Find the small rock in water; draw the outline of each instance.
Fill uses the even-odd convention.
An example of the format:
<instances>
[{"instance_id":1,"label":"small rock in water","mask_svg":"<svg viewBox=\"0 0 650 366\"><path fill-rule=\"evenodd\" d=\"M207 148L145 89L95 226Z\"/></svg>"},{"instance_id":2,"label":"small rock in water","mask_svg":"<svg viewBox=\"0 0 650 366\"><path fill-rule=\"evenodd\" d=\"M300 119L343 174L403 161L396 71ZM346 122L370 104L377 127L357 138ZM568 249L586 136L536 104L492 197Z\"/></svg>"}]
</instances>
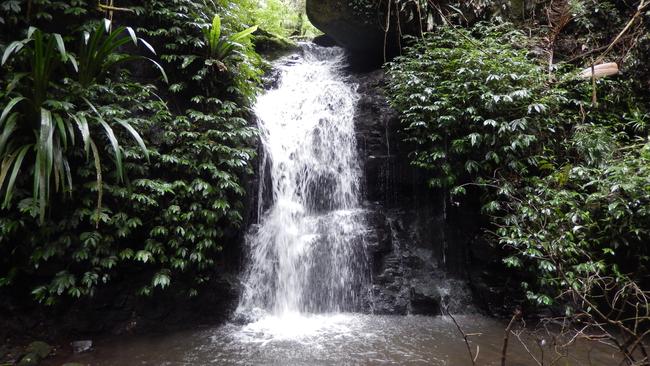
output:
<instances>
[{"instance_id":1,"label":"small rock in water","mask_svg":"<svg viewBox=\"0 0 650 366\"><path fill-rule=\"evenodd\" d=\"M93 344L92 340L80 340L82 341L77 341L71 342L71 345L73 349L73 353L77 354L80 353L88 352L92 350Z\"/></svg>"}]
</instances>

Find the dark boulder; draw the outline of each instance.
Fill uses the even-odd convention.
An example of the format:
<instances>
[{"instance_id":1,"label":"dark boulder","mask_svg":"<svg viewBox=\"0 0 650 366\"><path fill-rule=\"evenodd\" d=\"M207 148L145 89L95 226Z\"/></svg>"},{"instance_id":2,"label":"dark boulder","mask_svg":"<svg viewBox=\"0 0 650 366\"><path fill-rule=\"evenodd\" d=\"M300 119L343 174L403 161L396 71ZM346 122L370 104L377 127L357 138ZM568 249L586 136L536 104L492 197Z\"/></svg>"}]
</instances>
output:
<instances>
[{"instance_id":1,"label":"dark boulder","mask_svg":"<svg viewBox=\"0 0 650 366\"><path fill-rule=\"evenodd\" d=\"M416 2L408 2L399 6L399 13L395 2L368 0L306 0L307 14L312 24L322 31L339 45L350 51L351 61L356 66L369 68L378 67L386 60L400 54L402 43L400 39L402 35L420 36L427 27L428 17L421 11Z\"/></svg>"},{"instance_id":2,"label":"dark boulder","mask_svg":"<svg viewBox=\"0 0 650 366\"><path fill-rule=\"evenodd\" d=\"M338 45L336 41L331 37L325 34L324 34L317 36L313 39L313 43L319 46L324 47L333 47Z\"/></svg>"},{"instance_id":3,"label":"dark boulder","mask_svg":"<svg viewBox=\"0 0 650 366\"><path fill-rule=\"evenodd\" d=\"M355 4L357 3L347 0L307 0L306 7L307 14L312 24L332 38L340 45L350 50L357 51L370 51L375 52L379 49L380 51L383 43L383 32L374 18L368 11L360 10Z\"/></svg>"},{"instance_id":4,"label":"dark boulder","mask_svg":"<svg viewBox=\"0 0 650 366\"><path fill-rule=\"evenodd\" d=\"M414 279L411 283L410 295L411 299L411 311L413 314L434 315L441 313L440 307L443 300L442 295L436 286L436 282L432 277L424 278L426 279L418 278Z\"/></svg>"}]
</instances>

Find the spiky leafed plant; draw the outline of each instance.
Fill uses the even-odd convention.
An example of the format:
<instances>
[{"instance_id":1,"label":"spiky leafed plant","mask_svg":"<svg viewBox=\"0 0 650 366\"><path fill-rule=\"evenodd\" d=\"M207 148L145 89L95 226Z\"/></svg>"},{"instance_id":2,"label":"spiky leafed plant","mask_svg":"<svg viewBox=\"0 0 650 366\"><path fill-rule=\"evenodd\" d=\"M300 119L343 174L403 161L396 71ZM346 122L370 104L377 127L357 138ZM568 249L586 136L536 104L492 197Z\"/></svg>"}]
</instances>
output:
<instances>
[{"instance_id":1,"label":"spiky leafed plant","mask_svg":"<svg viewBox=\"0 0 650 366\"><path fill-rule=\"evenodd\" d=\"M258 26L253 26L241 31L228 36L222 36L222 27L220 15L215 15L212 22L211 26L203 29L203 30L208 48L208 58L220 61L224 60L233 54L239 49L246 49L244 44L249 38L258 28Z\"/></svg>"},{"instance_id":2,"label":"spiky leafed plant","mask_svg":"<svg viewBox=\"0 0 650 366\"><path fill-rule=\"evenodd\" d=\"M116 174L120 182L123 178L122 150L111 126L101 115L91 101L82 95L70 95L69 87L61 89L58 82L68 75L64 64L70 63L82 86L87 87L99 76L117 63L140 58L117 53L117 48L124 44L124 39L133 39L136 44L139 40L131 29L119 28L111 32L107 27L96 30L92 36L85 36L79 60L66 50L63 38L58 34L47 34L35 28L30 28L25 39L11 43L5 50L2 59L3 68L13 57L16 70L21 68L20 60L27 66L25 72L14 72L15 77L2 97L4 101L0 118L0 193L4 194L1 207L5 209L9 207L16 189L16 183L21 175L31 174L33 179L33 202L38 208L40 223L44 222L46 209L53 190L72 193L72 175L68 158L76 146L76 137L80 135L87 157L91 151L97 174L97 184L99 192L98 206L101 206L101 192L102 180L100 155L94 129L102 130L111 145L116 166ZM115 120L117 124L123 126L133 137L147 156L147 150L143 140L137 131L125 121ZM33 165L27 166L28 158L33 156ZM131 36L120 37L127 30Z\"/></svg>"},{"instance_id":3,"label":"spiky leafed plant","mask_svg":"<svg viewBox=\"0 0 650 366\"><path fill-rule=\"evenodd\" d=\"M152 63L160 72L165 81L167 81L167 77L162 67L155 61L147 57L122 53L118 53L119 48L130 42L137 46L141 43L152 53L155 55L155 51L153 47L143 39L138 37L132 28L121 26L111 30L111 22L105 19L103 24L99 24L92 33L84 32L82 45L79 54L79 70L78 79L81 86L85 88L91 85L95 80L103 75L114 66L126 62L138 60L146 60Z\"/></svg>"},{"instance_id":4,"label":"spiky leafed plant","mask_svg":"<svg viewBox=\"0 0 650 366\"><path fill-rule=\"evenodd\" d=\"M34 198L38 200L43 210L50 191L50 177L54 171L55 177L55 189L71 183L69 165L62 152L67 146L70 132L65 130L61 113L70 108L70 104L47 99L54 73L59 70L63 62L70 61L76 68L76 63L67 50L60 34L46 34L31 26L25 39L11 43L6 49L2 58L3 67L11 56L23 53L29 62L29 70L24 73L16 73L14 79L9 85L7 96L11 97L4 107L0 116L0 128L2 132L0 139L0 188L4 188L3 208L8 207L14 192L14 187L26 156L30 151L35 154L34 168ZM13 90L19 83L25 85L24 93Z\"/></svg>"}]
</instances>

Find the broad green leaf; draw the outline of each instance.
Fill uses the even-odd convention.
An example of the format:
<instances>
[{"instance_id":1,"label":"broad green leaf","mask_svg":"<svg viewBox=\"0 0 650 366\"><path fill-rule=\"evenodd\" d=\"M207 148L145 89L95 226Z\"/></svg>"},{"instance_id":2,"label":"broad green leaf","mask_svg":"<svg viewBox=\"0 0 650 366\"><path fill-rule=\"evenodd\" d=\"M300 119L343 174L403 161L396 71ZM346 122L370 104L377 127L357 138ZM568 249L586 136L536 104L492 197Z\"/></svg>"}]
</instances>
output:
<instances>
[{"instance_id":1,"label":"broad green leaf","mask_svg":"<svg viewBox=\"0 0 650 366\"><path fill-rule=\"evenodd\" d=\"M3 54L1 65L4 65L11 55L12 53L17 52L21 49L24 44L23 42L19 41L14 41L6 48L4 53Z\"/></svg>"},{"instance_id":2,"label":"broad green leaf","mask_svg":"<svg viewBox=\"0 0 650 366\"><path fill-rule=\"evenodd\" d=\"M77 126L82 136L82 140L84 144L84 149L88 155L89 152L90 134L88 123L86 117L82 114L77 115L69 115L77 124Z\"/></svg>"},{"instance_id":3,"label":"broad green leaf","mask_svg":"<svg viewBox=\"0 0 650 366\"><path fill-rule=\"evenodd\" d=\"M3 207L6 208L8 207L12 196L16 178L17 178L18 174L21 169L24 158L27 153L33 145L25 145L18 150L16 154L15 162L13 163L13 167L12 172L5 190L5 198L3 203ZM4 167L0 173L0 186L1 188L6 175ZM10 165L12 164L7 164L7 169Z\"/></svg>"},{"instance_id":4,"label":"broad green leaf","mask_svg":"<svg viewBox=\"0 0 650 366\"><path fill-rule=\"evenodd\" d=\"M10 138L15 130L17 122L17 115L13 114L15 115L10 116L5 125L0 136L0 157L2 157L7 146L10 142Z\"/></svg>"},{"instance_id":5,"label":"broad green leaf","mask_svg":"<svg viewBox=\"0 0 650 366\"><path fill-rule=\"evenodd\" d=\"M79 70L79 67L77 59L71 54L68 54L69 61L70 61L76 73L77 72L78 74Z\"/></svg>"},{"instance_id":6,"label":"broad green leaf","mask_svg":"<svg viewBox=\"0 0 650 366\"><path fill-rule=\"evenodd\" d=\"M1 127L7 117L12 110L16 105L22 101L26 100L26 98L24 97L16 97L12 99L8 103L3 110L2 114L0 116L0 127Z\"/></svg>"},{"instance_id":7,"label":"broad green leaf","mask_svg":"<svg viewBox=\"0 0 650 366\"><path fill-rule=\"evenodd\" d=\"M39 201L40 222L43 223L45 219L45 210L49 196L49 183L52 171L53 151L53 145L52 141L54 129L52 123L52 116L50 111L41 107L41 117L39 138L36 147L36 159L35 170L34 191L34 198Z\"/></svg>"},{"instance_id":8,"label":"broad green leaf","mask_svg":"<svg viewBox=\"0 0 650 366\"><path fill-rule=\"evenodd\" d=\"M69 163L67 159L65 158L64 157L63 161L65 176L67 180L68 184L68 188L70 192L71 194L73 190L73 184L71 171Z\"/></svg>"},{"instance_id":9,"label":"broad green leaf","mask_svg":"<svg viewBox=\"0 0 650 366\"><path fill-rule=\"evenodd\" d=\"M116 121L124 127L133 137L139 145L141 148L147 159L148 161L149 159L149 153L144 142L144 141L140 135L129 123L125 121L120 119L116 119Z\"/></svg>"},{"instance_id":10,"label":"broad green leaf","mask_svg":"<svg viewBox=\"0 0 650 366\"><path fill-rule=\"evenodd\" d=\"M100 118L99 121L105 131L111 145L113 149L116 163L116 170L119 182L123 181L123 177L124 171L122 159L122 153L121 148L113 130L107 122Z\"/></svg>"},{"instance_id":11,"label":"broad green leaf","mask_svg":"<svg viewBox=\"0 0 650 366\"><path fill-rule=\"evenodd\" d=\"M156 52L154 48L145 40L141 38L138 39L138 40L143 43L148 50L153 54L156 55Z\"/></svg>"},{"instance_id":12,"label":"broad green leaf","mask_svg":"<svg viewBox=\"0 0 650 366\"><path fill-rule=\"evenodd\" d=\"M147 59L151 62L158 68L165 83L169 83L169 81L166 73L162 66L159 63L152 59L148 58Z\"/></svg>"},{"instance_id":13,"label":"broad green leaf","mask_svg":"<svg viewBox=\"0 0 650 366\"><path fill-rule=\"evenodd\" d=\"M58 134L60 137L63 143L63 149L67 149L68 145L67 144L68 139L67 138L67 132L64 120L63 119L59 114L54 114L54 119L56 123L56 126L58 130Z\"/></svg>"},{"instance_id":14,"label":"broad green leaf","mask_svg":"<svg viewBox=\"0 0 650 366\"><path fill-rule=\"evenodd\" d=\"M96 211L97 215L96 226L99 227L100 217L99 213L101 212L103 195L103 181L101 167L101 162L98 148L97 147L92 139L89 139L89 144L91 148L93 154L95 170L96 170L96 181L98 193L98 197Z\"/></svg>"},{"instance_id":15,"label":"broad green leaf","mask_svg":"<svg viewBox=\"0 0 650 366\"><path fill-rule=\"evenodd\" d=\"M255 25L235 34L231 36L230 37L229 39L234 42L239 42L245 39L249 36L256 31L257 31L258 27L259 26Z\"/></svg>"},{"instance_id":16,"label":"broad green leaf","mask_svg":"<svg viewBox=\"0 0 650 366\"><path fill-rule=\"evenodd\" d=\"M221 23L221 19L219 15L215 15L213 19L212 24L211 31L212 39L218 41L221 37L221 29L222 27Z\"/></svg>"},{"instance_id":17,"label":"broad green leaf","mask_svg":"<svg viewBox=\"0 0 650 366\"><path fill-rule=\"evenodd\" d=\"M68 58L68 54L66 51L65 44L61 35L56 33L52 35L55 39L60 54L64 62L67 62Z\"/></svg>"},{"instance_id":18,"label":"broad green leaf","mask_svg":"<svg viewBox=\"0 0 650 366\"><path fill-rule=\"evenodd\" d=\"M126 27L125 29L126 29L130 36L135 46L136 44L136 47L138 43L138 39L134 30L130 27Z\"/></svg>"}]
</instances>

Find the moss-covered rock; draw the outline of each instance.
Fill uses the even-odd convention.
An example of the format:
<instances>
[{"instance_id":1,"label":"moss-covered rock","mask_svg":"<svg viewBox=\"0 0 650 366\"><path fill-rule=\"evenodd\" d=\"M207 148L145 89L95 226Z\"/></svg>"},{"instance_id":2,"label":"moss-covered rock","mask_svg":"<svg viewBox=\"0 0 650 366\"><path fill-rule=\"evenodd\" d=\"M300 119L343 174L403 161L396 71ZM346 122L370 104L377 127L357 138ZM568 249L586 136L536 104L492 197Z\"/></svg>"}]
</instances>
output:
<instances>
[{"instance_id":1,"label":"moss-covered rock","mask_svg":"<svg viewBox=\"0 0 650 366\"><path fill-rule=\"evenodd\" d=\"M254 34L254 43L256 52L270 59L274 59L295 51L299 49L298 45L290 39L271 33L261 29L258 29Z\"/></svg>"},{"instance_id":2,"label":"moss-covered rock","mask_svg":"<svg viewBox=\"0 0 650 366\"><path fill-rule=\"evenodd\" d=\"M16 365L19 366L37 366L39 363L41 359L38 354L34 353L26 353L28 354L24 355Z\"/></svg>"},{"instance_id":3,"label":"moss-covered rock","mask_svg":"<svg viewBox=\"0 0 650 366\"><path fill-rule=\"evenodd\" d=\"M44 342L40 341L36 341L29 344L26 350L27 354L33 354L37 355L40 359L44 359L45 358L49 355L52 350L52 347L48 344Z\"/></svg>"}]
</instances>

